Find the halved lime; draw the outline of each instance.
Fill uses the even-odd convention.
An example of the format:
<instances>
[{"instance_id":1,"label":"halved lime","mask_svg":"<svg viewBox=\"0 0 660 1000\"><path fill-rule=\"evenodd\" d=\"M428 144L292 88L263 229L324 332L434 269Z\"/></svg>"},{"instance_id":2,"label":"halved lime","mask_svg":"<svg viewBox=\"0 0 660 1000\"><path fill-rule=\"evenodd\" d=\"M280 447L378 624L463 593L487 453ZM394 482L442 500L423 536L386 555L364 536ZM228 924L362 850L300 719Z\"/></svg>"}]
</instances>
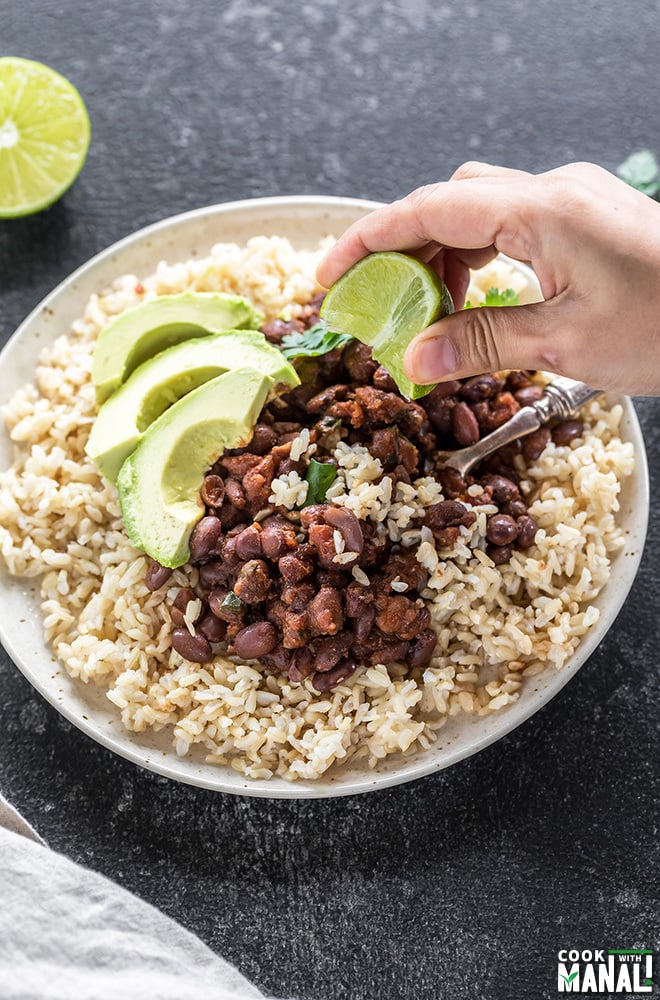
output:
<instances>
[{"instance_id":1,"label":"halved lime","mask_svg":"<svg viewBox=\"0 0 660 1000\"><path fill-rule=\"evenodd\" d=\"M410 341L425 328L455 310L450 294L440 277L429 266L410 256L396 252L379 252L367 256L359 261L334 284L325 297L320 315L332 331L349 334L360 341L371 346L373 357L388 370L403 395L410 399L420 398L433 390L433 385L423 386L410 382L404 371L403 356Z\"/></svg>"},{"instance_id":2,"label":"halved lime","mask_svg":"<svg viewBox=\"0 0 660 1000\"><path fill-rule=\"evenodd\" d=\"M65 192L77 176L85 161L90 139L90 122L84 103L71 83L55 71L40 63L16 57L0 57L0 218L11 218L30 214L49 206Z\"/></svg>"}]
</instances>

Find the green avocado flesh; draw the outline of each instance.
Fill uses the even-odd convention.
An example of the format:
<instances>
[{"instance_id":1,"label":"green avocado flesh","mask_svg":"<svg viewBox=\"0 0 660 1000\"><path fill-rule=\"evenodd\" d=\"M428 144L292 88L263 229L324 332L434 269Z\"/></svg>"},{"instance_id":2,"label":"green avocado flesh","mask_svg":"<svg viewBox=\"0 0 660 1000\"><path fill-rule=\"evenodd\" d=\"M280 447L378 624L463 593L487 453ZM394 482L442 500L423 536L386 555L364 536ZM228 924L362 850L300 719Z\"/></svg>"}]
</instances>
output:
<instances>
[{"instance_id":1,"label":"green avocado flesh","mask_svg":"<svg viewBox=\"0 0 660 1000\"><path fill-rule=\"evenodd\" d=\"M103 403L112 393L136 368L159 352L182 341L213 333L240 328L255 328L260 326L264 317L246 299L222 293L204 293L188 291L180 294L159 297L145 302L123 312L109 322L99 334L93 357L92 376L99 405Z\"/></svg>"},{"instance_id":2,"label":"green avocado flesh","mask_svg":"<svg viewBox=\"0 0 660 1000\"><path fill-rule=\"evenodd\" d=\"M251 438L254 426L273 383L273 379L251 367L228 371L198 387L176 402L151 424L133 452L122 465L117 484L124 523L133 544L163 565L174 568L188 562L190 533L205 511L200 491L204 475L225 450L245 446Z\"/></svg>"},{"instance_id":3,"label":"green avocado flesh","mask_svg":"<svg viewBox=\"0 0 660 1000\"><path fill-rule=\"evenodd\" d=\"M170 347L139 366L102 406L94 424L85 450L106 478L115 483L121 466L136 446L149 426L176 401L199 386L228 370L251 367L273 379L271 394L300 384L295 369L285 359L280 351L268 343L261 331L237 330L192 339Z\"/></svg>"}]
</instances>

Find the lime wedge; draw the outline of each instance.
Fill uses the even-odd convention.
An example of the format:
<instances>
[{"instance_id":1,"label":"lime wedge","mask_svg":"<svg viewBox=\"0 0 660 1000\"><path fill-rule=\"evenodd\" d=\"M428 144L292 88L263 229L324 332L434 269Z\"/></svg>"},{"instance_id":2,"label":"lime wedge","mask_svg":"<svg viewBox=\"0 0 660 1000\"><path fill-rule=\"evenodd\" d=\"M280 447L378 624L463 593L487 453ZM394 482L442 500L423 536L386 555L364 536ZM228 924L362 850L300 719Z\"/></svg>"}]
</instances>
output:
<instances>
[{"instance_id":1,"label":"lime wedge","mask_svg":"<svg viewBox=\"0 0 660 1000\"><path fill-rule=\"evenodd\" d=\"M410 340L432 323L454 311L452 299L444 283L429 266L410 256L396 252L382 252L372 254L360 260L334 284L327 294L321 308L321 317L332 331L347 334L372 347L373 357L388 370L403 395L410 399L417 399L429 393L434 387L414 384L406 376L403 366L403 357Z\"/></svg>"},{"instance_id":2,"label":"lime wedge","mask_svg":"<svg viewBox=\"0 0 660 1000\"><path fill-rule=\"evenodd\" d=\"M41 63L14 57L0 58L0 218L10 218L31 214L49 206L68 189L84 164L90 140L90 122L83 102L77 91L64 77Z\"/></svg>"}]
</instances>

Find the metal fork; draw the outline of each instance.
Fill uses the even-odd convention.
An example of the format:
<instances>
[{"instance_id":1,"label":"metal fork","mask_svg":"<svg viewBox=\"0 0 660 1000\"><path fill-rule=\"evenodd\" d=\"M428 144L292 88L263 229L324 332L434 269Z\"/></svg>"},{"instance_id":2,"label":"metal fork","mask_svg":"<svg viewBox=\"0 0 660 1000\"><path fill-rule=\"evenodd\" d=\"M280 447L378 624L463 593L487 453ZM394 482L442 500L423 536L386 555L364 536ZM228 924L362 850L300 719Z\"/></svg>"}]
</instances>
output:
<instances>
[{"instance_id":1,"label":"metal fork","mask_svg":"<svg viewBox=\"0 0 660 1000\"><path fill-rule=\"evenodd\" d=\"M446 456L444 464L456 470L463 476L487 456L499 448L521 437L528 435L552 419L567 419L573 417L589 401L603 394L603 390L596 390L581 382L557 375L545 388L543 396L538 400L521 408L511 419L473 445L451 452L438 452L441 457Z\"/></svg>"}]
</instances>

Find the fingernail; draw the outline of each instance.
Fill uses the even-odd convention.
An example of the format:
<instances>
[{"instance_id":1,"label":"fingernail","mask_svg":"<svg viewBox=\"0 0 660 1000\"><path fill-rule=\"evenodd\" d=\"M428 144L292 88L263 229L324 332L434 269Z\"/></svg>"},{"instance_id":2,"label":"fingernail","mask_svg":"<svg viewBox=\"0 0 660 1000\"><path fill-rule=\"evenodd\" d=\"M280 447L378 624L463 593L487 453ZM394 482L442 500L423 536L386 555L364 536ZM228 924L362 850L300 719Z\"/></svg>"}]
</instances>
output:
<instances>
[{"instance_id":1,"label":"fingernail","mask_svg":"<svg viewBox=\"0 0 660 1000\"><path fill-rule=\"evenodd\" d=\"M457 359L455 350L450 340L441 336L420 339L413 343L410 360L411 378L421 382L428 382L454 373L457 369Z\"/></svg>"}]
</instances>

